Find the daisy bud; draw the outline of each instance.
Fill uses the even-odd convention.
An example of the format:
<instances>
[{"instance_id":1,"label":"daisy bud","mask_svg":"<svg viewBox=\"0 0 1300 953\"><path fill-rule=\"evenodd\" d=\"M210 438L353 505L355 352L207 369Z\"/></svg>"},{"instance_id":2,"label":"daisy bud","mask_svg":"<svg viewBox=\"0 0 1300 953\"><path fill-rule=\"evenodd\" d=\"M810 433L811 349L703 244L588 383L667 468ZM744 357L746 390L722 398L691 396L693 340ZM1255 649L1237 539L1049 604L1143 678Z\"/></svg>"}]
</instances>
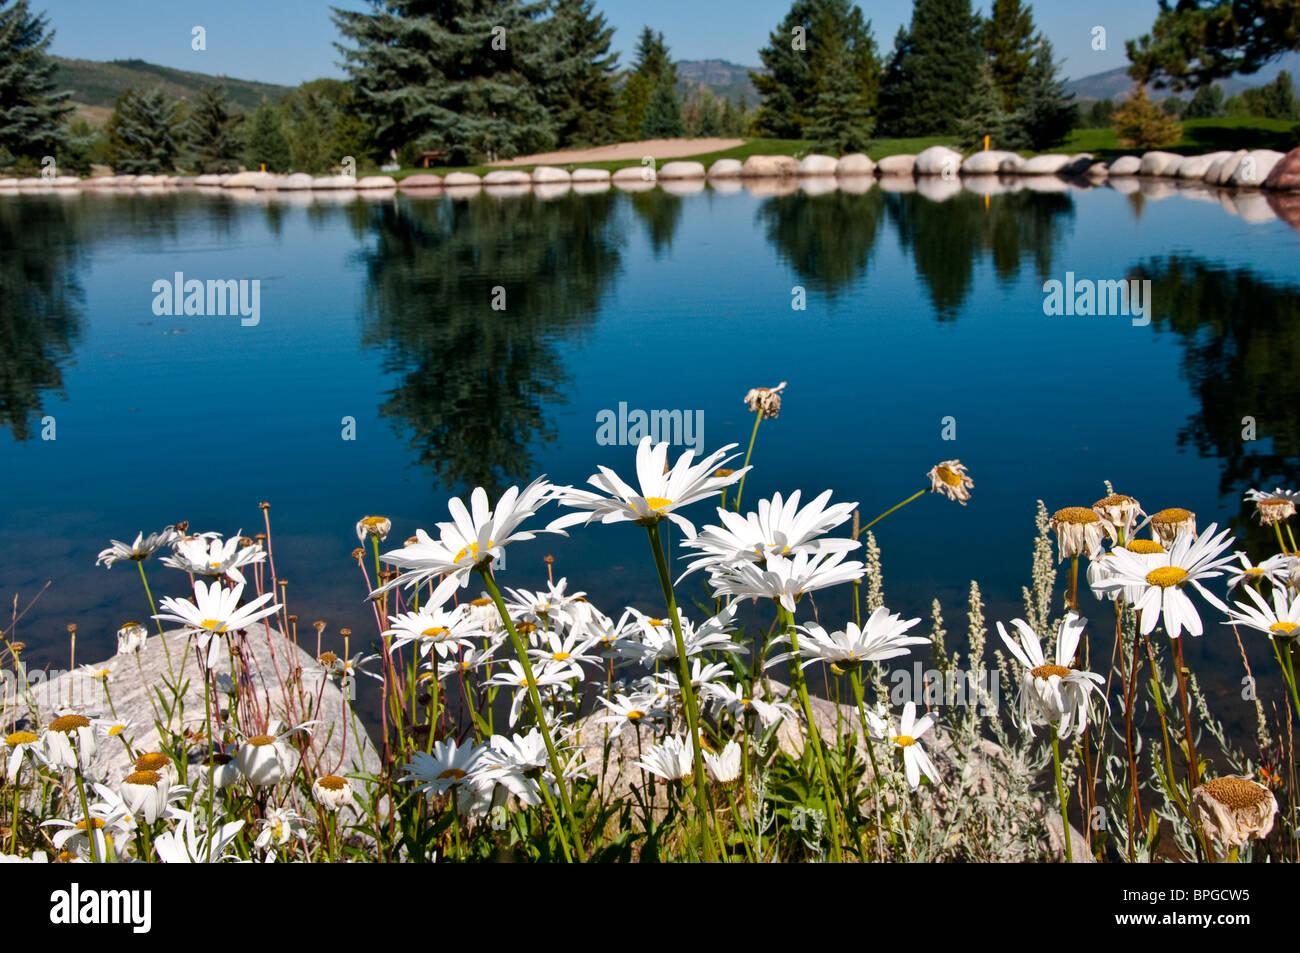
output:
<instances>
[{"instance_id":1,"label":"daisy bud","mask_svg":"<svg viewBox=\"0 0 1300 953\"><path fill-rule=\"evenodd\" d=\"M253 787L275 786L284 776L285 772L284 758L275 736L263 734L251 737L237 750L236 759L240 771Z\"/></svg>"},{"instance_id":2,"label":"daisy bud","mask_svg":"<svg viewBox=\"0 0 1300 953\"><path fill-rule=\"evenodd\" d=\"M152 825L165 810L171 781L163 774L150 770L138 770L124 778L119 787L119 791L126 806L137 819Z\"/></svg>"},{"instance_id":3,"label":"daisy bud","mask_svg":"<svg viewBox=\"0 0 1300 953\"><path fill-rule=\"evenodd\" d=\"M1172 545L1178 534L1185 533L1195 537L1196 533L1196 519L1195 514L1187 510L1179 508L1169 508L1153 514L1151 518L1151 525L1156 539L1166 548Z\"/></svg>"},{"instance_id":4,"label":"daisy bud","mask_svg":"<svg viewBox=\"0 0 1300 953\"><path fill-rule=\"evenodd\" d=\"M312 789L313 799L328 811L335 812L352 800L352 788L349 780L336 776L331 775L318 778L313 784Z\"/></svg>"},{"instance_id":5,"label":"daisy bud","mask_svg":"<svg viewBox=\"0 0 1300 953\"><path fill-rule=\"evenodd\" d=\"M764 419L777 417L781 407L781 398L780 393L788 382L782 381L779 385L773 388L758 387L748 391L744 398L750 412L762 413Z\"/></svg>"},{"instance_id":6,"label":"daisy bud","mask_svg":"<svg viewBox=\"0 0 1300 953\"><path fill-rule=\"evenodd\" d=\"M931 482L931 492L943 493L948 499L957 501L963 505L972 497L968 489L973 487L973 481L967 474L965 466L957 459L940 462L926 474Z\"/></svg>"},{"instance_id":7,"label":"daisy bud","mask_svg":"<svg viewBox=\"0 0 1300 953\"><path fill-rule=\"evenodd\" d=\"M121 655L133 653L137 653L143 649L147 641L148 631L143 625L137 622L127 622L117 631L118 647L117 654Z\"/></svg>"},{"instance_id":8,"label":"daisy bud","mask_svg":"<svg viewBox=\"0 0 1300 953\"><path fill-rule=\"evenodd\" d=\"M1104 529L1103 521L1094 510L1082 507L1067 507L1055 512L1051 518L1049 525L1057 534L1059 561L1100 552Z\"/></svg>"},{"instance_id":9,"label":"daisy bud","mask_svg":"<svg viewBox=\"0 0 1300 953\"><path fill-rule=\"evenodd\" d=\"M1208 836L1226 848L1237 848L1253 838L1264 838L1271 832L1278 806L1276 800L1267 787L1244 777L1227 776L1206 781L1193 791L1192 802L1198 813L1202 827Z\"/></svg>"},{"instance_id":10,"label":"daisy bud","mask_svg":"<svg viewBox=\"0 0 1300 953\"><path fill-rule=\"evenodd\" d=\"M392 526L390 518L380 516L366 516L356 524L356 532L359 541L364 542L367 536L373 537L382 542L390 533Z\"/></svg>"}]
</instances>

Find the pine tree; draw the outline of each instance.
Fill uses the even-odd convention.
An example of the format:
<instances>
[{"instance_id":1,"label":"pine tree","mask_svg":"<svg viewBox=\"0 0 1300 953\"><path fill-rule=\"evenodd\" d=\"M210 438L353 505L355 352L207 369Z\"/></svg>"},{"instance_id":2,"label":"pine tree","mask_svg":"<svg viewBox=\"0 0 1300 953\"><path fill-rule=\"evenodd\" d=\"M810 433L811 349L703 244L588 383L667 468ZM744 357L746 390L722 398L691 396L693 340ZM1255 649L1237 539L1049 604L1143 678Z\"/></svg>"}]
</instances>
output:
<instances>
[{"instance_id":1,"label":"pine tree","mask_svg":"<svg viewBox=\"0 0 1300 953\"><path fill-rule=\"evenodd\" d=\"M1018 0L994 0L990 17L983 25L982 42L989 59L994 84L1002 98L1003 108L1010 113L1019 107L1021 86L1029 72L1035 53L1035 28L1031 10Z\"/></svg>"},{"instance_id":2,"label":"pine tree","mask_svg":"<svg viewBox=\"0 0 1300 953\"><path fill-rule=\"evenodd\" d=\"M249 169L259 170L264 165L267 172L286 173L292 169L292 157L288 141L284 133L281 112L264 96L257 108L246 120L246 136L245 163Z\"/></svg>"},{"instance_id":3,"label":"pine tree","mask_svg":"<svg viewBox=\"0 0 1300 953\"><path fill-rule=\"evenodd\" d=\"M1250 115L1265 118L1287 120L1297 118L1294 84L1290 74L1285 70L1280 72L1274 82L1258 87L1244 90L1241 94Z\"/></svg>"},{"instance_id":4,"label":"pine tree","mask_svg":"<svg viewBox=\"0 0 1300 953\"><path fill-rule=\"evenodd\" d=\"M176 101L169 100L160 89L140 95L130 88L117 101L108 125L110 163L117 174L173 174L180 152L179 121Z\"/></svg>"},{"instance_id":5,"label":"pine tree","mask_svg":"<svg viewBox=\"0 0 1300 953\"><path fill-rule=\"evenodd\" d=\"M244 116L228 99L224 87L208 86L201 89L198 102L185 128L188 147L192 154L195 167L200 174L215 174L238 171L244 146L239 130Z\"/></svg>"},{"instance_id":6,"label":"pine tree","mask_svg":"<svg viewBox=\"0 0 1300 953\"><path fill-rule=\"evenodd\" d=\"M57 155L64 142L63 120L70 111L69 93L56 91L56 63L46 54L53 35L44 14L36 16L30 12L27 0L0 0L0 165L17 158L38 159L47 154Z\"/></svg>"},{"instance_id":7,"label":"pine tree","mask_svg":"<svg viewBox=\"0 0 1300 953\"><path fill-rule=\"evenodd\" d=\"M557 140L560 147L587 146L615 141L617 133L617 93L612 79L618 62L618 53L609 53L614 30L607 25L604 15L594 11L594 0L556 0L549 30L555 41L555 58L550 67L550 82L542 97L542 102L557 125Z\"/></svg>"},{"instance_id":8,"label":"pine tree","mask_svg":"<svg viewBox=\"0 0 1300 953\"><path fill-rule=\"evenodd\" d=\"M549 68L558 59L549 21L539 19L549 3L518 0L389 0L365 13L334 8L334 21L351 46L338 45L356 93L355 109L373 130L372 147L380 156L411 145L444 151L453 165L544 150L556 143L555 123L537 97L550 87Z\"/></svg>"},{"instance_id":9,"label":"pine tree","mask_svg":"<svg viewBox=\"0 0 1300 953\"><path fill-rule=\"evenodd\" d=\"M640 135L644 125L652 96L660 83L661 75L667 74L675 93L678 77L662 33L657 34L647 26L642 29L635 51L632 71L620 92L619 101L619 114L622 128L628 136ZM661 107L668 107L666 101Z\"/></svg>"},{"instance_id":10,"label":"pine tree","mask_svg":"<svg viewBox=\"0 0 1300 953\"><path fill-rule=\"evenodd\" d=\"M959 143L964 149L982 148L985 135L989 137L992 149L1008 149L1011 136L1010 118L1004 108L1002 92L997 86L992 63L983 63L980 67L977 81L969 100L966 113L958 122L957 133Z\"/></svg>"},{"instance_id":11,"label":"pine tree","mask_svg":"<svg viewBox=\"0 0 1300 953\"><path fill-rule=\"evenodd\" d=\"M1182 132L1181 124L1151 102L1146 86L1139 84L1135 88L1129 98L1112 116L1114 127L1120 143L1127 148L1156 148L1173 144L1181 138Z\"/></svg>"},{"instance_id":12,"label":"pine tree","mask_svg":"<svg viewBox=\"0 0 1300 953\"><path fill-rule=\"evenodd\" d=\"M682 114L681 104L672 75L665 70L660 76L650 95L640 132L641 139L679 138L685 135L685 126Z\"/></svg>"},{"instance_id":13,"label":"pine tree","mask_svg":"<svg viewBox=\"0 0 1300 953\"><path fill-rule=\"evenodd\" d=\"M1096 129L1109 128L1111 124L1111 117L1116 107L1112 99L1095 101L1088 109L1084 119L1086 128Z\"/></svg>"},{"instance_id":14,"label":"pine tree","mask_svg":"<svg viewBox=\"0 0 1300 953\"><path fill-rule=\"evenodd\" d=\"M1040 38L1035 50L1033 62L1022 83L1017 97L1021 104L1010 117L1010 148L1021 148L1042 151L1061 144L1079 122L1079 109L1059 75L1059 65L1054 61L1052 44L1045 38Z\"/></svg>"},{"instance_id":15,"label":"pine tree","mask_svg":"<svg viewBox=\"0 0 1300 953\"><path fill-rule=\"evenodd\" d=\"M694 137L715 137L723 134L722 109L717 98L708 87L701 85L692 92L684 106L683 111L688 135Z\"/></svg>"},{"instance_id":16,"label":"pine tree","mask_svg":"<svg viewBox=\"0 0 1300 953\"><path fill-rule=\"evenodd\" d=\"M844 37L835 31L834 22L828 14L817 21L817 45L813 51L811 66L816 80L806 136L814 141L814 149L836 155L864 151L869 143L873 127L871 98L851 66L851 58Z\"/></svg>"},{"instance_id":17,"label":"pine tree","mask_svg":"<svg viewBox=\"0 0 1300 953\"><path fill-rule=\"evenodd\" d=\"M801 138L812 121L813 104L818 95L819 72L816 64L819 45L825 41L838 43L845 49L844 66L851 72L852 82L842 76L832 81L847 90L851 85L870 113L875 111L881 70L869 21L864 20L860 9L846 0L794 0L788 13L769 38L769 44L759 52L766 72L749 74L762 99L756 121L760 133L782 138Z\"/></svg>"},{"instance_id":18,"label":"pine tree","mask_svg":"<svg viewBox=\"0 0 1300 953\"><path fill-rule=\"evenodd\" d=\"M889 136L947 135L954 133L976 81L984 53L979 39L980 21L971 9L970 0L915 0L910 26L900 31L881 92L881 118Z\"/></svg>"},{"instance_id":19,"label":"pine tree","mask_svg":"<svg viewBox=\"0 0 1300 953\"><path fill-rule=\"evenodd\" d=\"M1185 119L1216 118L1224 115L1224 92L1218 85L1211 84L1199 88L1191 99L1184 113Z\"/></svg>"},{"instance_id":20,"label":"pine tree","mask_svg":"<svg viewBox=\"0 0 1300 953\"><path fill-rule=\"evenodd\" d=\"M288 96L284 104L285 114L284 130L289 147L292 168L298 171L321 174L339 162L342 154L335 148L332 134L336 108L322 92L308 84L304 84Z\"/></svg>"}]
</instances>

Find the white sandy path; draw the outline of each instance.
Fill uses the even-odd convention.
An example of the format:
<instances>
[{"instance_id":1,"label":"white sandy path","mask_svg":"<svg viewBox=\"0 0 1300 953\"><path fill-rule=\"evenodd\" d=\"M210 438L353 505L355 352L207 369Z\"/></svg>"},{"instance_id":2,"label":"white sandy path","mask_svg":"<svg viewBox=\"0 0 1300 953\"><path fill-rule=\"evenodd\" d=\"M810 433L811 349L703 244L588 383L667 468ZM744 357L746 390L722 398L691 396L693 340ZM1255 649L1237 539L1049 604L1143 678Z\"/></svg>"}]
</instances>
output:
<instances>
[{"instance_id":1,"label":"white sandy path","mask_svg":"<svg viewBox=\"0 0 1300 953\"><path fill-rule=\"evenodd\" d=\"M659 160L706 154L734 148L744 145L745 139L703 138L688 139L659 139L622 143L594 148L551 152L494 162L489 165L505 167L529 165L564 165L572 163L637 160L649 155Z\"/></svg>"}]
</instances>

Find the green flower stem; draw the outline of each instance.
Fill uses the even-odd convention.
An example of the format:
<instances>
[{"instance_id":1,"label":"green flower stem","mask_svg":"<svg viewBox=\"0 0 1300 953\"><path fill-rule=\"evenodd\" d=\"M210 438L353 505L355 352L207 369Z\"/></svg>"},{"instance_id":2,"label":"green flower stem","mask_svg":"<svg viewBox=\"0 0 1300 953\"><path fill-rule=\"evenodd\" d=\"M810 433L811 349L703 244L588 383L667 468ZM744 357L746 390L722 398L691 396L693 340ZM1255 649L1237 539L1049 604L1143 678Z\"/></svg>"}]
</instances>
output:
<instances>
[{"instance_id":1,"label":"green flower stem","mask_svg":"<svg viewBox=\"0 0 1300 953\"><path fill-rule=\"evenodd\" d=\"M927 487L910 496L882 513L861 528L860 532L864 532L879 522L887 516L930 491L931 490Z\"/></svg>"},{"instance_id":2,"label":"green flower stem","mask_svg":"<svg viewBox=\"0 0 1300 953\"><path fill-rule=\"evenodd\" d=\"M778 613L784 624L794 656L791 666L792 679L809 725L809 733L815 753L820 781L823 788L832 840L832 862L842 862L841 836L838 813L839 801L830 782L821 735L816 722L807 689L803 671L800 665L801 659L793 617L785 608L778 603Z\"/></svg>"},{"instance_id":3,"label":"green flower stem","mask_svg":"<svg viewBox=\"0 0 1300 953\"><path fill-rule=\"evenodd\" d=\"M1292 638L1273 638L1274 648L1286 682L1292 698L1293 709L1300 717L1300 696L1297 692L1297 684L1292 653Z\"/></svg>"},{"instance_id":4,"label":"green flower stem","mask_svg":"<svg viewBox=\"0 0 1300 953\"><path fill-rule=\"evenodd\" d=\"M693 751L694 798L699 821L705 861L711 863L717 859L708 824L709 810L703 759L699 735L699 714L697 701L691 681L690 668L669 572L657 523L651 523L646 526L673 630L677 657L678 679Z\"/></svg>"},{"instance_id":5,"label":"green flower stem","mask_svg":"<svg viewBox=\"0 0 1300 953\"><path fill-rule=\"evenodd\" d=\"M136 560L136 562L153 616L158 615L157 610L147 579L143 566L143 560ZM163 633L162 620L154 618L155 624L158 630L160 640L162 641L170 673L172 663L170 653Z\"/></svg>"},{"instance_id":6,"label":"green flower stem","mask_svg":"<svg viewBox=\"0 0 1300 953\"><path fill-rule=\"evenodd\" d=\"M527 678L529 696L548 754L551 767L555 777L562 808L573 840L573 849L579 863L585 863L585 856L580 833L564 777L563 768L546 719L541 698L525 646L510 617L488 564L481 564L478 571L511 639L512 645ZM559 834L566 858L570 860L570 851L562 828ZM543 778L539 786L544 797L549 801L550 796Z\"/></svg>"},{"instance_id":7,"label":"green flower stem","mask_svg":"<svg viewBox=\"0 0 1300 953\"><path fill-rule=\"evenodd\" d=\"M756 411L755 423L752 431L743 467L749 466L752 453L755 443L757 433L763 417L763 410ZM736 495L734 508L736 512L740 512L740 505L745 479L748 474L742 474Z\"/></svg>"},{"instance_id":8,"label":"green flower stem","mask_svg":"<svg viewBox=\"0 0 1300 953\"><path fill-rule=\"evenodd\" d=\"M1054 772L1063 826L1063 836L1067 864L1072 862L1072 841L1068 816L1066 791L1063 780L1057 730L1057 724L1052 724L1051 729L1051 736Z\"/></svg>"},{"instance_id":9,"label":"green flower stem","mask_svg":"<svg viewBox=\"0 0 1300 953\"><path fill-rule=\"evenodd\" d=\"M1194 788L1200 784L1200 773L1199 761L1195 747L1186 680L1186 670L1183 657L1182 642L1180 638L1172 638L1180 701L1185 725L1186 752L1189 765L1189 788Z\"/></svg>"},{"instance_id":10,"label":"green flower stem","mask_svg":"<svg viewBox=\"0 0 1300 953\"><path fill-rule=\"evenodd\" d=\"M855 667L850 673L863 734L873 771L873 806L875 814L877 854L880 861L884 862L884 851L881 839L883 831L880 804L880 790L881 776L865 711L864 692L859 672Z\"/></svg>"}]
</instances>

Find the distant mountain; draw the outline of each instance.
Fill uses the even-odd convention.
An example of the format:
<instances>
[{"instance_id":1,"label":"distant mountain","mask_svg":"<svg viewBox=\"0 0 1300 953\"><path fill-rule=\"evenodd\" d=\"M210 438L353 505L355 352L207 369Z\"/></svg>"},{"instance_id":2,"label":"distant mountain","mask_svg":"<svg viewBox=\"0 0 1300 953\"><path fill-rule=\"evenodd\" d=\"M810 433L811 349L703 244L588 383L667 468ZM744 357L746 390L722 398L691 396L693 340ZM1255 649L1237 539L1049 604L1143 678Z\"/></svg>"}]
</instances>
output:
<instances>
[{"instance_id":1,"label":"distant mountain","mask_svg":"<svg viewBox=\"0 0 1300 953\"><path fill-rule=\"evenodd\" d=\"M1124 66L1067 82L1067 89L1080 100L1116 99L1124 95L1132 88L1133 82ZM1227 95L1235 95L1248 88L1260 86L1274 80L1281 71L1288 70L1294 79L1300 80L1300 51L1283 55L1254 74L1248 75L1241 74L1215 82ZM1152 89L1152 98L1159 101L1171 95L1178 95L1186 99L1191 92L1175 93L1170 89L1158 90Z\"/></svg>"},{"instance_id":2,"label":"distant mountain","mask_svg":"<svg viewBox=\"0 0 1300 953\"><path fill-rule=\"evenodd\" d=\"M140 92L160 88L169 97L196 101L199 91L204 85L223 85L230 99L245 110L254 109L264 96L274 101L288 91L288 87L170 68L135 59L105 62L52 57L59 66L55 77L58 88L71 91L73 101L84 106L111 109L118 97L131 87ZM98 109L87 111L93 116Z\"/></svg>"},{"instance_id":3,"label":"distant mountain","mask_svg":"<svg viewBox=\"0 0 1300 953\"><path fill-rule=\"evenodd\" d=\"M685 95L692 89L699 86L705 86L718 97L737 101L743 96L748 107L752 108L758 104L759 96L749 76L750 71L763 72L759 67L749 67L718 59L702 60L681 60L676 63L679 79L679 90Z\"/></svg>"}]
</instances>

